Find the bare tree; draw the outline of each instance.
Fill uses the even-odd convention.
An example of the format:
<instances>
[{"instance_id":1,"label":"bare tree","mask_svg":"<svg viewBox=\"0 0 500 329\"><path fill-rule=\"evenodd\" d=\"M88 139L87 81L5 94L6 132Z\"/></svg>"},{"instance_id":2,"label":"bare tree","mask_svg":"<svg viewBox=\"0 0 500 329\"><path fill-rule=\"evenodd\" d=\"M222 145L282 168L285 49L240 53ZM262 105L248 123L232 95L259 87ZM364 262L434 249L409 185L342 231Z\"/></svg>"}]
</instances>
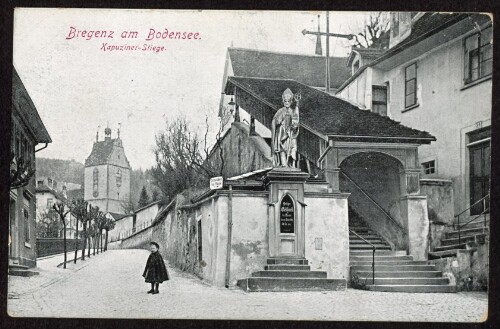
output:
<instances>
[{"instance_id":1,"label":"bare tree","mask_svg":"<svg viewBox=\"0 0 500 329\"><path fill-rule=\"evenodd\" d=\"M375 13L370 13L364 22L363 27L361 31L353 34L353 42L352 46L362 48L369 48L388 49L389 44L390 17L389 13L381 12Z\"/></svg>"},{"instance_id":2,"label":"bare tree","mask_svg":"<svg viewBox=\"0 0 500 329\"><path fill-rule=\"evenodd\" d=\"M66 207L64 203L60 202L53 204L53 209L55 213L59 216L60 223L62 223L63 227L63 235L64 257L64 261L63 268L66 268L67 256L67 250L66 229L67 224L66 220L66 217L70 210L68 207Z\"/></svg>"},{"instance_id":3,"label":"bare tree","mask_svg":"<svg viewBox=\"0 0 500 329\"><path fill-rule=\"evenodd\" d=\"M62 228L62 224L59 220L56 211L52 208L37 213L37 232L36 230L37 237L44 238L55 238L59 237L59 233Z\"/></svg>"}]
</instances>

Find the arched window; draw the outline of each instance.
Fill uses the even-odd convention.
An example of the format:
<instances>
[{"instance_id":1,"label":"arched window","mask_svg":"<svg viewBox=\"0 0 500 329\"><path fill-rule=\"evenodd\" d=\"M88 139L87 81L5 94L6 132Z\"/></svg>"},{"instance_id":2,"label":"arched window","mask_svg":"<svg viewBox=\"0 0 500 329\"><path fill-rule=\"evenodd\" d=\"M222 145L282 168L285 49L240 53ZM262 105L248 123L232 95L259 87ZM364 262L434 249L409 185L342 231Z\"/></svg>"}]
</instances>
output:
<instances>
[{"instance_id":1,"label":"arched window","mask_svg":"<svg viewBox=\"0 0 500 329\"><path fill-rule=\"evenodd\" d=\"M120 168L119 168L116 173L116 183L117 187L120 187L122 183L122 173Z\"/></svg>"},{"instance_id":2,"label":"arched window","mask_svg":"<svg viewBox=\"0 0 500 329\"><path fill-rule=\"evenodd\" d=\"M97 166L93 171L93 196L96 197L97 197L99 193L98 192L99 176L99 172Z\"/></svg>"}]
</instances>

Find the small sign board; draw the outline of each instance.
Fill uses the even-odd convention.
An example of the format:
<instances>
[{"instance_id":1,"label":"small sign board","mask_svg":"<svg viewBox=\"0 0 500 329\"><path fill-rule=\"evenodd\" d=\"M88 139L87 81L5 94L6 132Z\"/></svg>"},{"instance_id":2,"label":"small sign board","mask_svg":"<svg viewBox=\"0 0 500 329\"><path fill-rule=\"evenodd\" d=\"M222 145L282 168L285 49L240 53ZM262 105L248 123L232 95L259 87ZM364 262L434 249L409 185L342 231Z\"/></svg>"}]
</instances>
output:
<instances>
[{"instance_id":1,"label":"small sign board","mask_svg":"<svg viewBox=\"0 0 500 329\"><path fill-rule=\"evenodd\" d=\"M295 216L294 207L294 203L292 199L289 195L285 195L285 196L282 200L280 207L280 233L294 233L294 222Z\"/></svg>"},{"instance_id":2,"label":"small sign board","mask_svg":"<svg viewBox=\"0 0 500 329\"><path fill-rule=\"evenodd\" d=\"M215 177L210 179L210 188L211 190L220 189L223 187L223 177L221 176L217 177Z\"/></svg>"}]
</instances>

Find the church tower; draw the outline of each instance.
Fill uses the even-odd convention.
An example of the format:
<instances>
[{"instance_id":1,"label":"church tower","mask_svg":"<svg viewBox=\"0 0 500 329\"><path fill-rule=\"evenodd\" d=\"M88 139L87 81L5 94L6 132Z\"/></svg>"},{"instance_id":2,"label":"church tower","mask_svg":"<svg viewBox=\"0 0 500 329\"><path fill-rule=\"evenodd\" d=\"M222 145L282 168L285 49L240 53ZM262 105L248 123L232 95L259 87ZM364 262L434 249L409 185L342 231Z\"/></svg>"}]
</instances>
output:
<instances>
[{"instance_id":1,"label":"church tower","mask_svg":"<svg viewBox=\"0 0 500 329\"><path fill-rule=\"evenodd\" d=\"M131 167L126 157L120 136L119 128L115 139L111 139L111 130L108 126L105 130L105 139L99 142L98 131L91 153L85 161L84 188L84 200L95 206L98 206L101 211L121 214L125 214L122 205L130 200L130 175Z\"/></svg>"}]
</instances>

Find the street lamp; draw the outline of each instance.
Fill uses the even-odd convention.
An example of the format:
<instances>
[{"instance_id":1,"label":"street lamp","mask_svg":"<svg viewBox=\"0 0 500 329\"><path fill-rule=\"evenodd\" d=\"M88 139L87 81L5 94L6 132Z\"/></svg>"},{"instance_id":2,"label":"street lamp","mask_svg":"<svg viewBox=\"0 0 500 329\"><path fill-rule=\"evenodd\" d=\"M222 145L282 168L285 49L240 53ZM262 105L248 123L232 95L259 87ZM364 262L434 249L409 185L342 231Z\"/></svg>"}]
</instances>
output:
<instances>
[{"instance_id":1,"label":"street lamp","mask_svg":"<svg viewBox=\"0 0 500 329\"><path fill-rule=\"evenodd\" d=\"M237 104L233 101L233 97L231 97L231 99L229 103L228 104L229 110L231 114L232 116L235 109L235 104Z\"/></svg>"}]
</instances>

